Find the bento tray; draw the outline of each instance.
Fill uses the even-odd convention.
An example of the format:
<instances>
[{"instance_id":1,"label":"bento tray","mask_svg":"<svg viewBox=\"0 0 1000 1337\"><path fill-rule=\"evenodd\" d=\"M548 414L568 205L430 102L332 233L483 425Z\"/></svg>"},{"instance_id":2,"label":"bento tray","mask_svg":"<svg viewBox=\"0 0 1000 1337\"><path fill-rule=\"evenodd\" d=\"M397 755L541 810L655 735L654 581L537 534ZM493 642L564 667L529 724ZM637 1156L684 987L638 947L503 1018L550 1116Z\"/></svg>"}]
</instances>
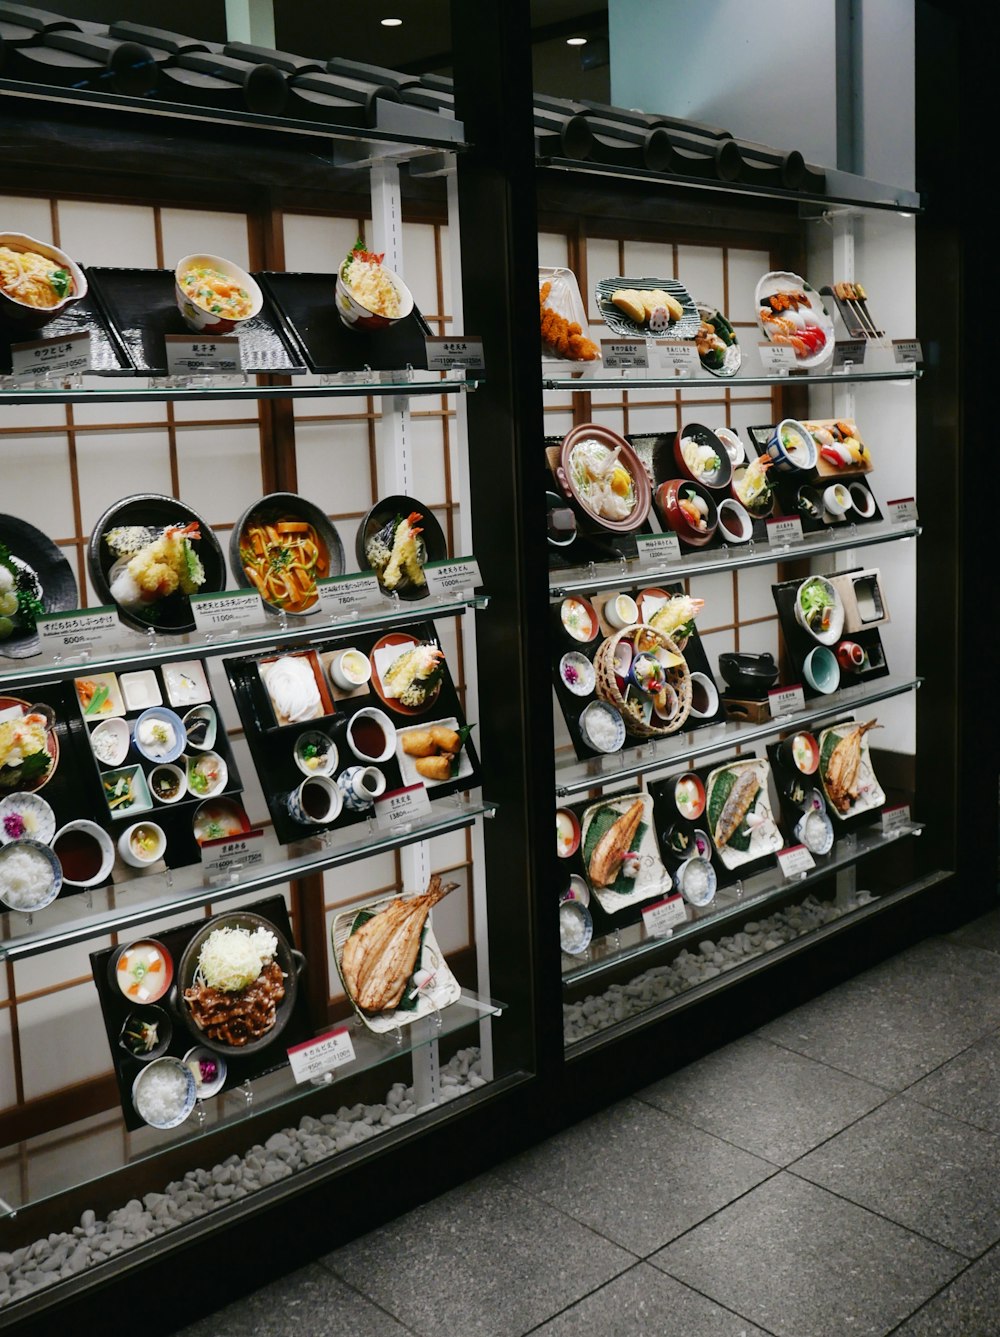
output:
<instances>
[{"instance_id":1,"label":"bento tray","mask_svg":"<svg viewBox=\"0 0 1000 1337\"><path fill-rule=\"evenodd\" d=\"M125 368L139 375L167 376L165 334L196 337L185 323L176 305L173 271L135 268L94 268L87 271L91 287L130 365ZM244 371L248 373L303 373L307 368L265 294L264 304L259 315L241 324L238 331Z\"/></svg>"},{"instance_id":2,"label":"bento tray","mask_svg":"<svg viewBox=\"0 0 1000 1337\"><path fill-rule=\"evenodd\" d=\"M95 293L91 288L83 298L64 309L38 330L19 326L10 322L0 322L0 375L9 375L12 369L11 344L44 340L55 340L86 332L90 337L90 372L102 375L119 375L133 371L124 343L106 321ZM89 280L93 284L93 271L87 271Z\"/></svg>"},{"instance_id":3,"label":"bento tray","mask_svg":"<svg viewBox=\"0 0 1000 1337\"><path fill-rule=\"evenodd\" d=\"M336 273L263 272L253 275L281 314L286 337L292 341L312 372L318 374L336 374L346 371L359 371L367 367L377 371L401 370L407 367L427 369L425 337L432 332L415 304L409 316L387 329L368 333L347 327L338 315L335 303Z\"/></svg>"}]
</instances>

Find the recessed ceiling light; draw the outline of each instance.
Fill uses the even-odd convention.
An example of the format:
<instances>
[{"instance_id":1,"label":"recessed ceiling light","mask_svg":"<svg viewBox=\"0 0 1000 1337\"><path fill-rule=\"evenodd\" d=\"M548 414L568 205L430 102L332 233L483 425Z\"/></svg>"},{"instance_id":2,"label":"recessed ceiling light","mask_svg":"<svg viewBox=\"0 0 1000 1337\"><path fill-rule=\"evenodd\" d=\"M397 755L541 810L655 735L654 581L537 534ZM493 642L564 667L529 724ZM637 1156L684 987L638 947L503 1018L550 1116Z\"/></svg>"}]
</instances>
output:
<instances>
[{"instance_id":1,"label":"recessed ceiling light","mask_svg":"<svg viewBox=\"0 0 1000 1337\"><path fill-rule=\"evenodd\" d=\"M581 46L587 44L587 38L583 37L572 37L567 40L567 44L573 46Z\"/></svg>"},{"instance_id":2,"label":"recessed ceiling light","mask_svg":"<svg viewBox=\"0 0 1000 1337\"><path fill-rule=\"evenodd\" d=\"M401 26L403 21L401 18L391 17L380 19L381 26L392 27Z\"/></svg>"}]
</instances>

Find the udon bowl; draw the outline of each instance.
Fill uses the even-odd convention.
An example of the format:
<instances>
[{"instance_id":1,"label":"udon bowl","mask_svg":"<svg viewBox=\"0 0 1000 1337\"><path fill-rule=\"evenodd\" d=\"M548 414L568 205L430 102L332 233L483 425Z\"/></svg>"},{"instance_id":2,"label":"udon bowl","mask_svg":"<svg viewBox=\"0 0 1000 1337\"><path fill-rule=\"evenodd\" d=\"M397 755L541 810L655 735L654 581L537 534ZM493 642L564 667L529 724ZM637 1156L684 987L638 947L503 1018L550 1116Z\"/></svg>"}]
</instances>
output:
<instances>
[{"instance_id":1,"label":"udon bowl","mask_svg":"<svg viewBox=\"0 0 1000 1337\"><path fill-rule=\"evenodd\" d=\"M259 314L263 304L263 295L255 280L244 270L225 258L208 254L192 254L182 258L174 268L175 300L179 311L188 327L195 333L220 336L230 333ZM187 270L198 265L207 266L217 270L238 283L247 293L252 301L247 315L236 318L215 313L193 302L184 291L180 280Z\"/></svg>"},{"instance_id":2,"label":"udon bowl","mask_svg":"<svg viewBox=\"0 0 1000 1337\"><path fill-rule=\"evenodd\" d=\"M0 282L0 320L12 322L26 328L40 328L68 307L85 297L88 291L88 282L82 269L64 252L58 248L24 234L13 232L0 233L0 247L6 247L16 252L33 251L54 262L71 276L74 290L51 307L38 307L14 297Z\"/></svg>"}]
</instances>

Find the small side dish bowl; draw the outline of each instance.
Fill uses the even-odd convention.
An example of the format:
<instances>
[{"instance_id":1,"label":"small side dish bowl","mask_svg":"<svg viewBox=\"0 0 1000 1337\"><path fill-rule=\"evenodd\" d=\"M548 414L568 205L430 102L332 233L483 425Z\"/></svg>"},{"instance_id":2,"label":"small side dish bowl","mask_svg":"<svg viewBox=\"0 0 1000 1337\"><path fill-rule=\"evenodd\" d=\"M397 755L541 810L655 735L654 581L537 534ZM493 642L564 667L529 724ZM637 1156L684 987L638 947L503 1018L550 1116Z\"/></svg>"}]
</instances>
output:
<instances>
[{"instance_id":1,"label":"small side dish bowl","mask_svg":"<svg viewBox=\"0 0 1000 1337\"><path fill-rule=\"evenodd\" d=\"M347 742L354 756L364 764L379 764L387 761L394 755L396 746L396 729L389 717L382 711L374 707L364 707L351 716L347 726Z\"/></svg>"},{"instance_id":2,"label":"small side dish bowl","mask_svg":"<svg viewBox=\"0 0 1000 1337\"><path fill-rule=\"evenodd\" d=\"M690 904L696 907L705 906L713 900L717 887L717 875L714 867L709 860L699 855L695 855L685 861L677 871L677 885L684 899Z\"/></svg>"},{"instance_id":3,"label":"small side dish bowl","mask_svg":"<svg viewBox=\"0 0 1000 1337\"><path fill-rule=\"evenodd\" d=\"M48 802L39 795L31 791L11 793L0 801L0 845L27 838L50 844L55 834L56 822L54 810Z\"/></svg>"},{"instance_id":4,"label":"small side dish bowl","mask_svg":"<svg viewBox=\"0 0 1000 1337\"><path fill-rule=\"evenodd\" d=\"M87 279L82 270L65 252L54 246L17 232L0 232L0 245L18 253L33 252L52 262L51 272L66 277L57 279L59 288L66 288L65 294L50 306L36 306L19 298L4 285L0 285L0 318L16 324L26 329L39 329L68 307L85 297L88 291Z\"/></svg>"},{"instance_id":5,"label":"small side dish bowl","mask_svg":"<svg viewBox=\"0 0 1000 1337\"><path fill-rule=\"evenodd\" d=\"M674 784L674 800L676 808L682 817L690 821L696 820L705 811L706 795L704 784L698 775L692 772L679 777Z\"/></svg>"},{"instance_id":6,"label":"small side dish bowl","mask_svg":"<svg viewBox=\"0 0 1000 1337\"><path fill-rule=\"evenodd\" d=\"M565 498L554 492L546 491L547 520L546 525L548 543L555 547L569 547L577 538L577 521L576 514Z\"/></svg>"},{"instance_id":7,"label":"small side dish bowl","mask_svg":"<svg viewBox=\"0 0 1000 1337\"><path fill-rule=\"evenodd\" d=\"M579 821L575 813L568 809L559 809L556 813L556 833L557 853L559 858L567 858L574 854L579 847L581 836L581 829Z\"/></svg>"},{"instance_id":8,"label":"small side dish bowl","mask_svg":"<svg viewBox=\"0 0 1000 1337\"><path fill-rule=\"evenodd\" d=\"M581 643L587 643L595 639L599 633L600 627L596 611L588 601L578 596L571 596L564 599L560 606L560 619L564 630L571 639Z\"/></svg>"},{"instance_id":9,"label":"small side dish bowl","mask_svg":"<svg viewBox=\"0 0 1000 1337\"><path fill-rule=\"evenodd\" d=\"M190 1069L194 1078L196 1089L196 1099L201 1100L209 1099L220 1091L225 1083L227 1074L227 1065L223 1056L203 1046L194 1046L184 1054L183 1061Z\"/></svg>"},{"instance_id":10,"label":"small side dish bowl","mask_svg":"<svg viewBox=\"0 0 1000 1337\"><path fill-rule=\"evenodd\" d=\"M588 908L575 898L563 900L559 907L560 943L563 951L571 955L580 955L588 949L593 933L593 922Z\"/></svg>"},{"instance_id":11,"label":"small side dish bowl","mask_svg":"<svg viewBox=\"0 0 1000 1337\"><path fill-rule=\"evenodd\" d=\"M815 691L821 694L831 694L839 688L841 675L839 666L835 655L827 646L819 645L810 650L803 662L803 674L809 686Z\"/></svg>"},{"instance_id":12,"label":"small side dish bowl","mask_svg":"<svg viewBox=\"0 0 1000 1337\"><path fill-rule=\"evenodd\" d=\"M574 695L582 697L590 695L595 690L596 676L594 666L587 656L577 651L570 651L562 656L559 666L560 678L567 690Z\"/></svg>"},{"instance_id":13,"label":"small side dish bowl","mask_svg":"<svg viewBox=\"0 0 1000 1337\"><path fill-rule=\"evenodd\" d=\"M849 510L853 508L853 500L852 495L848 488L841 482L836 482L825 488L822 495L824 508L831 514L839 519L844 517Z\"/></svg>"},{"instance_id":14,"label":"small side dish bowl","mask_svg":"<svg viewBox=\"0 0 1000 1337\"><path fill-rule=\"evenodd\" d=\"M637 603L629 594L617 594L608 599L604 606L604 615L607 622L616 629L622 629L636 624L639 620L639 613Z\"/></svg>"},{"instance_id":15,"label":"small side dish bowl","mask_svg":"<svg viewBox=\"0 0 1000 1337\"><path fill-rule=\"evenodd\" d=\"M194 254L183 257L177 264L174 273L176 303L182 317L190 329L198 334L221 335L231 333L259 314L263 305L263 295L257 283L247 272L230 260L210 254ZM219 310L213 311L211 299L207 296L199 296L197 284L192 296L184 289L184 276L197 268L208 268L224 275L232 287L242 290L251 304L245 314L239 317L226 315Z\"/></svg>"},{"instance_id":16,"label":"small side dish bowl","mask_svg":"<svg viewBox=\"0 0 1000 1337\"><path fill-rule=\"evenodd\" d=\"M25 838L0 847L0 901L10 909L27 914L43 909L57 898L62 885L63 877L60 864L49 846L33 839Z\"/></svg>"},{"instance_id":17,"label":"small side dish bowl","mask_svg":"<svg viewBox=\"0 0 1000 1337\"><path fill-rule=\"evenodd\" d=\"M107 832L96 823L87 819L74 819L61 827L53 837L52 848L60 864L63 880L67 886L94 887L107 881L114 863L115 846Z\"/></svg>"},{"instance_id":18,"label":"small side dish bowl","mask_svg":"<svg viewBox=\"0 0 1000 1337\"><path fill-rule=\"evenodd\" d=\"M793 419L784 419L775 427L767 447L767 453L774 463L774 468L780 473L791 473L810 470L816 467L818 450L815 440L803 424Z\"/></svg>"},{"instance_id":19,"label":"small side dish bowl","mask_svg":"<svg viewBox=\"0 0 1000 1337\"><path fill-rule=\"evenodd\" d=\"M184 721L173 711L161 705L143 711L136 720L133 730L133 742L136 749L146 760L155 763L174 762L184 751L187 742Z\"/></svg>"},{"instance_id":20,"label":"small side dish bowl","mask_svg":"<svg viewBox=\"0 0 1000 1337\"><path fill-rule=\"evenodd\" d=\"M166 836L162 828L150 821L141 821L130 826L120 835L117 842L119 854L125 863L134 868L147 868L162 858L166 850Z\"/></svg>"},{"instance_id":21,"label":"small side dish bowl","mask_svg":"<svg viewBox=\"0 0 1000 1337\"><path fill-rule=\"evenodd\" d=\"M718 523L718 507L706 485L684 479L674 479L666 482L657 489L656 496L657 507L667 526L675 532L681 542L691 547L701 547L707 544L715 533Z\"/></svg>"},{"instance_id":22,"label":"small side dish bowl","mask_svg":"<svg viewBox=\"0 0 1000 1337\"><path fill-rule=\"evenodd\" d=\"M710 676L701 672L695 672L690 674L691 684L691 700L690 715L696 718L705 719L713 716L718 712L720 699L717 687Z\"/></svg>"},{"instance_id":23,"label":"small side dish bowl","mask_svg":"<svg viewBox=\"0 0 1000 1337\"><path fill-rule=\"evenodd\" d=\"M727 447L716 433L702 424L693 423L682 427L675 438L674 455L678 469L683 476L708 488L719 490L728 487L732 476L733 462Z\"/></svg>"},{"instance_id":24,"label":"small side dish bowl","mask_svg":"<svg viewBox=\"0 0 1000 1337\"><path fill-rule=\"evenodd\" d=\"M868 487L861 483L856 482L849 484L848 489L853 507L862 519L869 519L875 514L876 506L875 499Z\"/></svg>"},{"instance_id":25,"label":"small side dish bowl","mask_svg":"<svg viewBox=\"0 0 1000 1337\"><path fill-rule=\"evenodd\" d=\"M172 763L161 763L152 769L148 778L150 791L155 801L168 805L176 803L185 797L188 790L187 777L184 769Z\"/></svg>"},{"instance_id":26,"label":"small side dish bowl","mask_svg":"<svg viewBox=\"0 0 1000 1337\"><path fill-rule=\"evenodd\" d=\"M186 746L198 751L211 751L215 746L218 730L218 718L215 710L210 704L199 704L183 716L183 723Z\"/></svg>"},{"instance_id":27,"label":"small side dish bowl","mask_svg":"<svg viewBox=\"0 0 1000 1337\"><path fill-rule=\"evenodd\" d=\"M775 495L773 489L767 485L766 474L762 485L758 479L752 484L756 488L760 484L759 488L751 497L747 491L747 476L754 462L739 465L734 468L730 488L731 497L745 508L749 515L755 519L763 519L771 515L775 506Z\"/></svg>"},{"instance_id":28,"label":"small side dish bowl","mask_svg":"<svg viewBox=\"0 0 1000 1337\"><path fill-rule=\"evenodd\" d=\"M149 811L153 805L145 776L141 766L136 765L105 772L101 777L107 803L112 816L115 820Z\"/></svg>"},{"instance_id":29,"label":"small side dish bowl","mask_svg":"<svg viewBox=\"0 0 1000 1337\"><path fill-rule=\"evenodd\" d=\"M155 1003L167 993L174 978L174 964L170 953L160 941L154 938L144 938L125 945L110 958L108 969L111 982L116 985L122 996L131 1002L144 1005Z\"/></svg>"},{"instance_id":30,"label":"small side dish bowl","mask_svg":"<svg viewBox=\"0 0 1000 1337\"><path fill-rule=\"evenodd\" d=\"M746 448L739 436L729 428L720 428L715 431L716 436L723 445L734 467L744 462L746 458Z\"/></svg>"},{"instance_id":31,"label":"small side dish bowl","mask_svg":"<svg viewBox=\"0 0 1000 1337\"><path fill-rule=\"evenodd\" d=\"M123 1022L118 1039L118 1047L139 1063L146 1063L163 1056L171 1043L173 1029L169 1014L162 1008L151 1006L128 1014Z\"/></svg>"},{"instance_id":32,"label":"small side dish bowl","mask_svg":"<svg viewBox=\"0 0 1000 1337\"><path fill-rule=\"evenodd\" d=\"M224 759L215 751L206 751L193 756L189 755L186 759L186 772L189 792L191 796L202 800L212 798L224 790L228 781L228 766Z\"/></svg>"},{"instance_id":33,"label":"small side dish bowl","mask_svg":"<svg viewBox=\"0 0 1000 1337\"><path fill-rule=\"evenodd\" d=\"M338 747L327 734L317 730L308 730L298 736L294 745L293 758L297 769L305 776L321 775L329 777L336 770L339 759Z\"/></svg>"},{"instance_id":34,"label":"small side dish bowl","mask_svg":"<svg viewBox=\"0 0 1000 1337\"><path fill-rule=\"evenodd\" d=\"M335 686L345 691L353 691L367 684L371 680L372 668L369 657L355 647L349 647L334 654L329 664L328 674Z\"/></svg>"},{"instance_id":35,"label":"small side dish bowl","mask_svg":"<svg viewBox=\"0 0 1000 1337\"><path fill-rule=\"evenodd\" d=\"M845 617L843 601L833 584L821 576L812 576L803 581L797 590L794 610L796 622L823 647L833 645L841 638Z\"/></svg>"},{"instance_id":36,"label":"small side dish bowl","mask_svg":"<svg viewBox=\"0 0 1000 1337\"><path fill-rule=\"evenodd\" d=\"M119 716L101 721L90 733L90 744L95 757L102 766L119 767L125 762L131 743L131 732L127 721Z\"/></svg>"},{"instance_id":37,"label":"small side dish bowl","mask_svg":"<svg viewBox=\"0 0 1000 1337\"><path fill-rule=\"evenodd\" d=\"M162 1130L176 1128L189 1117L196 1103L196 1083L190 1068L180 1059L170 1056L165 1056L154 1060L141 1069L132 1086L132 1103L140 1118L150 1126Z\"/></svg>"},{"instance_id":38,"label":"small side dish bowl","mask_svg":"<svg viewBox=\"0 0 1000 1337\"><path fill-rule=\"evenodd\" d=\"M786 764L805 775L815 774L819 766L820 754L818 742L815 736L807 731L800 731L783 741L780 747L781 755Z\"/></svg>"},{"instance_id":39,"label":"small side dish bowl","mask_svg":"<svg viewBox=\"0 0 1000 1337\"><path fill-rule=\"evenodd\" d=\"M717 531L724 541L730 544L741 544L749 541L753 536L753 521L747 509L733 497L726 497L718 504L718 522Z\"/></svg>"},{"instance_id":40,"label":"small side dish bowl","mask_svg":"<svg viewBox=\"0 0 1000 1337\"><path fill-rule=\"evenodd\" d=\"M609 753L617 752L623 747L626 736L626 729L624 721L621 716L613 707L602 701L592 701L580 715L579 725L585 744L596 752Z\"/></svg>"}]
</instances>

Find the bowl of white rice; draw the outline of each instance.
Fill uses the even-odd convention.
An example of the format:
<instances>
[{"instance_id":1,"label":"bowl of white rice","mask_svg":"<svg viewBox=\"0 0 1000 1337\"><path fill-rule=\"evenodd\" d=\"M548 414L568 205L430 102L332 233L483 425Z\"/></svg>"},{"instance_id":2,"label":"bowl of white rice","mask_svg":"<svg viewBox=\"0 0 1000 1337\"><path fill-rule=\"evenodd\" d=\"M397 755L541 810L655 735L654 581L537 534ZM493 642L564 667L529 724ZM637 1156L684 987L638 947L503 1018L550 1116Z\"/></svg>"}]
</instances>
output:
<instances>
[{"instance_id":1,"label":"bowl of white rice","mask_svg":"<svg viewBox=\"0 0 1000 1337\"><path fill-rule=\"evenodd\" d=\"M58 896L63 881L61 865L49 846L33 839L25 838L0 846L0 901L10 909L24 913L31 913L47 906Z\"/></svg>"},{"instance_id":2,"label":"bowl of white rice","mask_svg":"<svg viewBox=\"0 0 1000 1337\"><path fill-rule=\"evenodd\" d=\"M137 1113L144 1122L157 1129L170 1129L178 1126L188 1118L196 1103L196 1083L190 1067L178 1058L167 1056L149 1062L137 1076L132 1087L132 1101Z\"/></svg>"},{"instance_id":3,"label":"bowl of white rice","mask_svg":"<svg viewBox=\"0 0 1000 1337\"><path fill-rule=\"evenodd\" d=\"M354 249L345 261L337 275L335 297L338 314L346 326L367 332L388 328L410 315L413 309L413 297L406 285L396 273L382 265L380 258L366 251Z\"/></svg>"}]
</instances>

